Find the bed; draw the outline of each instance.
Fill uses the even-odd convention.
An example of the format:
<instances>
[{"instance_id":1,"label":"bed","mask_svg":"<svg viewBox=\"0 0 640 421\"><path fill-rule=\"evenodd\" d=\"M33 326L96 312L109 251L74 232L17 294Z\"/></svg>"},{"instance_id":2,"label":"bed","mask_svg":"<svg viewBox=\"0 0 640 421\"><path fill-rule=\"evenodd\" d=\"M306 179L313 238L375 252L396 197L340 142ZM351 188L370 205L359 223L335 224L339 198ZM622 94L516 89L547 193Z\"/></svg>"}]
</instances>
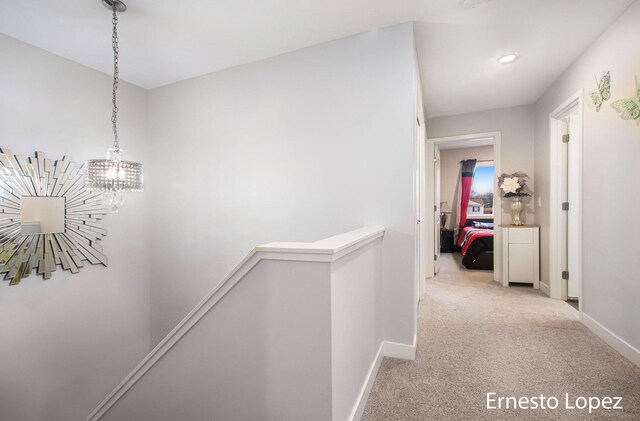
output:
<instances>
[{"instance_id":1,"label":"bed","mask_svg":"<svg viewBox=\"0 0 640 421\"><path fill-rule=\"evenodd\" d=\"M462 263L467 269L478 270L493 270L493 251L494 249L493 220L480 220L468 219L465 226L460 232L457 242L457 247L463 256Z\"/></svg>"}]
</instances>

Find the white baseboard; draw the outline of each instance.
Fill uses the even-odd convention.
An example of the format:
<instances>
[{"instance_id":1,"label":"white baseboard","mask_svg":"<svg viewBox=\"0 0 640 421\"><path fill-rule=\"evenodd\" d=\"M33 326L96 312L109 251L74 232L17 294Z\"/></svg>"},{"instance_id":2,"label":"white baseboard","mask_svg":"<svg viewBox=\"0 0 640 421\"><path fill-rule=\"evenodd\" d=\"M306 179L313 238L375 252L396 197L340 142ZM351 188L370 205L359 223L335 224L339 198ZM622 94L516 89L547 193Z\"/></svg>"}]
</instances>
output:
<instances>
[{"instance_id":1,"label":"white baseboard","mask_svg":"<svg viewBox=\"0 0 640 421\"><path fill-rule=\"evenodd\" d=\"M640 366L640 350L639 350L628 343L608 329L594 319L583 312L581 315L581 320L589 329L603 340L609 345L623 356L638 366Z\"/></svg>"},{"instance_id":2,"label":"white baseboard","mask_svg":"<svg viewBox=\"0 0 640 421\"><path fill-rule=\"evenodd\" d=\"M370 368L351 415L348 419L352 421L356 421L361 419L363 414L372 388L383 359L383 357L387 357L410 360L415 360L416 354L416 346L412 345L383 341L380 345Z\"/></svg>"},{"instance_id":3,"label":"white baseboard","mask_svg":"<svg viewBox=\"0 0 640 421\"><path fill-rule=\"evenodd\" d=\"M539 282L540 290L548 296L550 297L550 286L546 283L542 281Z\"/></svg>"},{"instance_id":4,"label":"white baseboard","mask_svg":"<svg viewBox=\"0 0 640 421\"><path fill-rule=\"evenodd\" d=\"M373 361L359 395L355 406L349 420L353 421L357 421L361 419L363 415L368 399L384 356L383 352L384 346L384 342L382 342Z\"/></svg>"},{"instance_id":5,"label":"white baseboard","mask_svg":"<svg viewBox=\"0 0 640 421\"><path fill-rule=\"evenodd\" d=\"M415 340L413 345L398 343L394 342L384 341L383 344L383 355L387 357L409 360L416 360L416 351Z\"/></svg>"}]
</instances>

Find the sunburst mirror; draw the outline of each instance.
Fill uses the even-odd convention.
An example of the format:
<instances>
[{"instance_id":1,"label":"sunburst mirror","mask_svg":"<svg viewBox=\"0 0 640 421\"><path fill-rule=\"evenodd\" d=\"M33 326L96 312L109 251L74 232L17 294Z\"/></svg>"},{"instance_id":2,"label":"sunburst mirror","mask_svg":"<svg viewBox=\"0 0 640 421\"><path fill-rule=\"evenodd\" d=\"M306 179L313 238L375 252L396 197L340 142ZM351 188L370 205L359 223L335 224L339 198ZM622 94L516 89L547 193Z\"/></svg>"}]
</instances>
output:
<instances>
[{"instance_id":1,"label":"sunburst mirror","mask_svg":"<svg viewBox=\"0 0 640 421\"><path fill-rule=\"evenodd\" d=\"M60 160L53 161L46 159L43 152L35 152L35 157L26 158L12 153L9 149L0 146L0 276L11 285L15 285L34 271L48 280L58 266L75 274L86 263L107 265L107 259L99 242L106 234L101 221L109 210L102 202L102 193L86 191L84 183L84 165L72 161L71 157L65 156Z\"/></svg>"}]
</instances>

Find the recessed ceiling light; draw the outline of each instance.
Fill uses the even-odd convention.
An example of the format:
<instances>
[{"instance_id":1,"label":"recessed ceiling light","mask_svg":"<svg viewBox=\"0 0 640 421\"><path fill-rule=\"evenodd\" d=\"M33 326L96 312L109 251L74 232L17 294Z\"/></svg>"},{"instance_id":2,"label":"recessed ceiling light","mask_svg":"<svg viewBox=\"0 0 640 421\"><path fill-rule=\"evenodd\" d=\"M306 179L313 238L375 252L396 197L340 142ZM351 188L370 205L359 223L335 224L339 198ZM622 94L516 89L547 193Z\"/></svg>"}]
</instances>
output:
<instances>
[{"instance_id":1,"label":"recessed ceiling light","mask_svg":"<svg viewBox=\"0 0 640 421\"><path fill-rule=\"evenodd\" d=\"M518 55L516 54L511 53L503 56L498 59L498 62L502 64L508 64L514 62L518 57Z\"/></svg>"}]
</instances>

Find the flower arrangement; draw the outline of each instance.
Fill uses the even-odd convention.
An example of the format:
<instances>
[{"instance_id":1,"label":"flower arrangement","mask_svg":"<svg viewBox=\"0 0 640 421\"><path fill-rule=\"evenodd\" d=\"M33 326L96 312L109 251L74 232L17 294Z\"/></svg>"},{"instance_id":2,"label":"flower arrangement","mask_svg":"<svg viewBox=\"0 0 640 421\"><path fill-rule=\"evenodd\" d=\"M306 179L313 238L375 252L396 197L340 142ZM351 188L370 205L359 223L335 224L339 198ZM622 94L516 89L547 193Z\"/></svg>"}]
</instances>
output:
<instances>
[{"instance_id":1,"label":"flower arrangement","mask_svg":"<svg viewBox=\"0 0 640 421\"><path fill-rule=\"evenodd\" d=\"M507 198L510 197L525 197L532 196L527 192L525 192L526 184L530 176L522 172L516 172L512 174L503 173L498 179L498 186L502 189L503 193L503 197Z\"/></svg>"}]
</instances>

